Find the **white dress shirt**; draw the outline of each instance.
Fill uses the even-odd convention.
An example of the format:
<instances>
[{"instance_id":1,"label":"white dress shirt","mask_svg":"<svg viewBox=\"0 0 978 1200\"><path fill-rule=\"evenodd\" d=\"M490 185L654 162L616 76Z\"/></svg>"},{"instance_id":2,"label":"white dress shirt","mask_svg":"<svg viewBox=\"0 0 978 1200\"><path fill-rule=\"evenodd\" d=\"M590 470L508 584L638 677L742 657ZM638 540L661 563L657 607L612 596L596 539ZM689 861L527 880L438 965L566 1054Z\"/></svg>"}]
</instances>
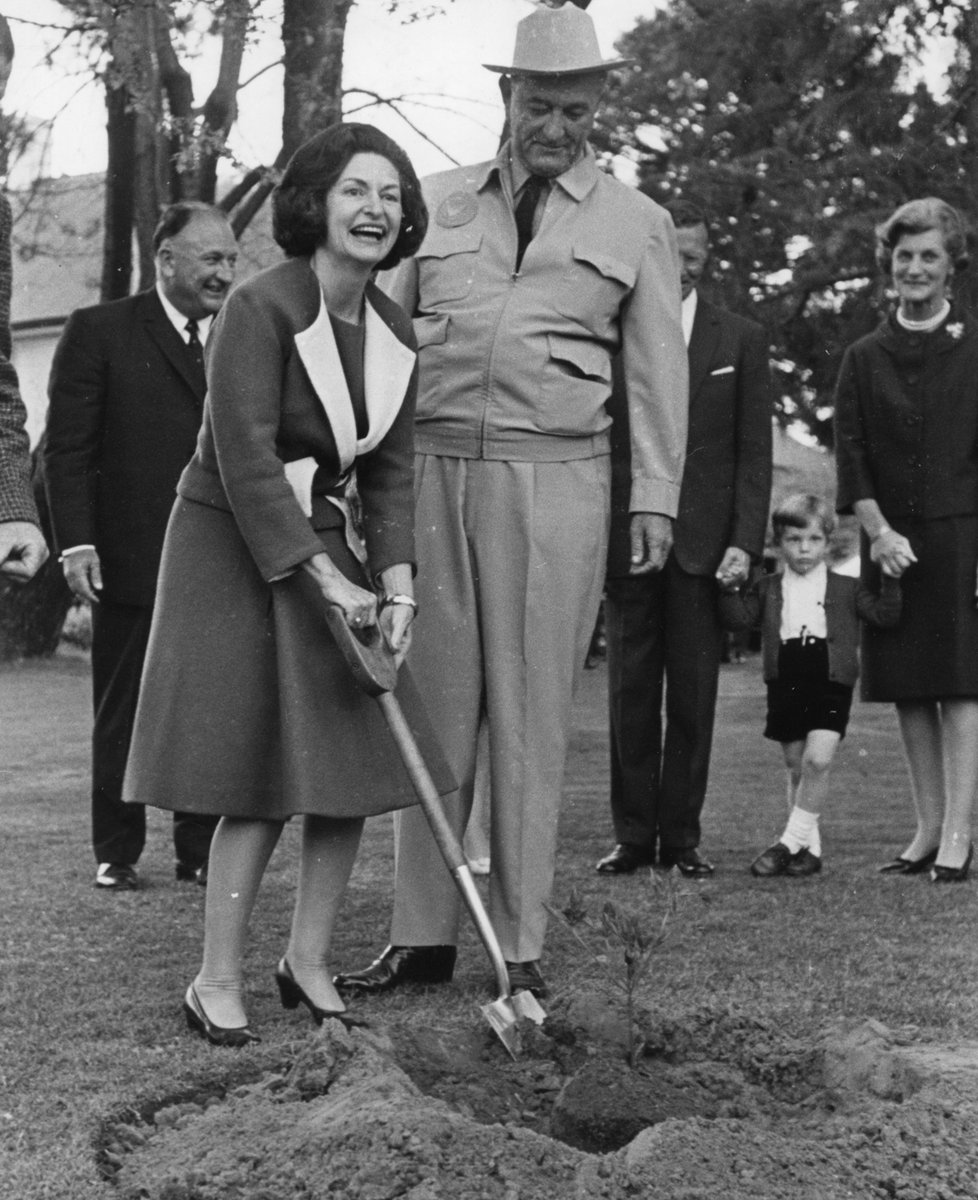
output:
<instances>
[{"instance_id":1,"label":"white dress shirt","mask_svg":"<svg viewBox=\"0 0 978 1200\"><path fill-rule=\"evenodd\" d=\"M825 598L828 572L826 564L822 562L806 575L800 575L785 565L782 581L782 594L783 600L780 635L782 641L794 638L826 638Z\"/></svg>"},{"instance_id":2,"label":"white dress shirt","mask_svg":"<svg viewBox=\"0 0 978 1200\"><path fill-rule=\"evenodd\" d=\"M697 289L694 288L681 304L681 318L682 330L687 349L690 342L698 302L697 295Z\"/></svg>"},{"instance_id":3,"label":"white dress shirt","mask_svg":"<svg viewBox=\"0 0 978 1200\"><path fill-rule=\"evenodd\" d=\"M159 281L154 287L168 318L181 337L185 344L189 344L189 334L186 328L189 318L173 305L165 295ZM202 346L206 344L214 319L214 314L210 314L197 319L197 331L199 340Z\"/></svg>"}]
</instances>

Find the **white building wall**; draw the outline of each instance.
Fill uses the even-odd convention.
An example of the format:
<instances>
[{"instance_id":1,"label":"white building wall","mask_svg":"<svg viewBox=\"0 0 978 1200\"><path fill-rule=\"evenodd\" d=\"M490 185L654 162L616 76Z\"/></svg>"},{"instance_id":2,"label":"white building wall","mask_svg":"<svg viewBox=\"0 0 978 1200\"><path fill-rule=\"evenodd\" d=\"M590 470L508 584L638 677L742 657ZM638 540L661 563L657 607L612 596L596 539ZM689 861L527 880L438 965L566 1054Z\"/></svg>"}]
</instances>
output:
<instances>
[{"instance_id":1,"label":"white building wall","mask_svg":"<svg viewBox=\"0 0 978 1200\"><path fill-rule=\"evenodd\" d=\"M36 444L44 427L48 403L47 396L47 386L52 357L61 331L60 327L46 327L14 330L12 344L12 362L18 374L21 393L27 409L27 428L32 446Z\"/></svg>"}]
</instances>

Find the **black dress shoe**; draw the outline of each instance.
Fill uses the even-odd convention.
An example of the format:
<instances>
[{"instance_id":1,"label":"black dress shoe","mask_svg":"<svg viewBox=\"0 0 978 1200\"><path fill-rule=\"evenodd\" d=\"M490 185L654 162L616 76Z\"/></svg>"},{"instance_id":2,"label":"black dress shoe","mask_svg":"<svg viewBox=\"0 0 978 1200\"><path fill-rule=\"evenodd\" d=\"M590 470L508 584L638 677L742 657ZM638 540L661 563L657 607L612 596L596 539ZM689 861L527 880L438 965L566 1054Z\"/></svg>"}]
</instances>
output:
<instances>
[{"instance_id":1,"label":"black dress shoe","mask_svg":"<svg viewBox=\"0 0 978 1200\"><path fill-rule=\"evenodd\" d=\"M949 867L935 862L930 875L931 883L946 883L965 882L968 877L974 852L974 843L969 845L967 857L961 867Z\"/></svg>"},{"instance_id":2,"label":"black dress shoe","mask_svg":"<svg viewBox=\"0 0 978 1200\"><path fill-rule=\"evenodd\" d=\"M798 877L810 876L819 873L822 867L822 858L814 854L806 846L791 856L787 866L784 871L785 876Z\"/></svg>"},{"instance_id":3,"label":"black dress shoe","mask_svg":"<svg viewBox=\"0 0 978 1200\"><path fill-rule=\"evenodd\" d=\"M750 872L756 877L772 877L785 874L792 859L792 854L789 848L779 841L760 854L751 865Z\"/></svg>"},{"instance_id":4,"label":"black dress shoe","mask_svg":"<svg viewBox=\"0 0 978 1200\"><path fill-rule=\"evenodd\" d=\"M358 972L340 973L334 976L333 983L340 990L369 994L388 991L404 983L434 984L451 982L458 949L452 945L430 946L388 946L383 953L366 968Z\"/></svg>"},{"instance_id":5,"label":"black dress shoe","mask_svg":"<svg viewBox=\"0 0 978 1200\"><path fill-rule=\"evenodd\" d=\"M633 872L640 867L651 867L654 862L654 856L651 852L638 845L626 843L617 844L608 855L598 861L595 868L598 873L605 874L625 874Z\"/></svg>"},{"instance_id":6,"label":"black dress shoe","mask_svg":"<svg viewBox=\"0 0 978 1200\"><path fill-rule=\"evenodd\" d=\"M283 1007L290 1010L296 1009L301 1002L308 1008L316 1025L320 1027L325 1019L336 1019L347 1028L364 1026L366 1023L353 1018L344 1010L331 1010L321 1008L314 1004L305 991L298 983L287 960L283 957L280 961L274 975Z\"/></svg>"},{"instance_id":7,"label":"black dress shoe","mask_svg":"<svg viewBox=\"0 0 978 1200\"><path fill-rule=\"evenodd\" d=\"M524 990L528 991L537 998L545 998L548 994L548 989L540 970L538 961L534 960L520 963L506 962L511 994Z\"/></svg>"},{"instance_id":8,"label":"black dress shoe","mask_svg":"<svg viewBox=\"0 0 978 1200\"><path fill-rule=\"evenodd\" d=\"M137 872L134 866L129 864L105 863L100 863L98 867L94 886L101 890L137 890L139 885Z\"/></svg>"},{"instance_id":9,"label":"black dress shoe","mask_svg":"<svg viewBox=\"0 0 978 1200\"><path fill-rule=\"evenodd\" d=\"M912 875L923 873L935 863L938 851L937 846L919 859L909 859L902 856L898 856L878 869L880 873L886 873Z\"/></svg>"},{"instance_id":10,"label":"black dress shoe","mask_svg":"<svg viewBox=\"0 0 978 1200\"><path fill-rule=\"evenodd\" d=\"M676 867L685 878L703 878L713 874L715 866L702 856L696 848L691 848L674 850L660 847L659 861L661 866L668 868Z\"/></svg>"},{"instance_id":11,"label":"black dress shoe","mask_svg":"<svg viewBox=\"0 0 978 1200\"><path fill-rule=\"evenodd\" d=\"M207 883L207 864L196 867L178 860L175 865L175 877L178 882L192 882L205 887Z\"/></svg>"},{"instance_id":12,"label":"black dress shoe","mask_svg":"<svg viewBox=\"0 0 978 1200\"><path fill-rule=\"evenodd\" d=\"M188 1027L213 1045L221 1047L238 1048L253 1042L260 1042L261 1038L252 1031L248 1025L235 1027L220 1027L211 1022L203 1008L196 992L195 986L191 984L186 993L183 1007Z\"/></svg>"}]
</instances>

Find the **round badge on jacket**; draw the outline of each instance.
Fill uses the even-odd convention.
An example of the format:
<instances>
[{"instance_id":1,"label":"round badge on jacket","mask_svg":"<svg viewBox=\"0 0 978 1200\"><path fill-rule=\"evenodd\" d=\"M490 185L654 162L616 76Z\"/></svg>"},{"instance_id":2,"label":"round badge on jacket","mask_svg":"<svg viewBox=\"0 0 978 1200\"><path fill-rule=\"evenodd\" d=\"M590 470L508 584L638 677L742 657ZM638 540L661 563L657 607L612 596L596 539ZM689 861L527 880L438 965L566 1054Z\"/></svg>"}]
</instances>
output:
<instances>
[{"instance_id":1,"label":"round badge on jacket","mask_svg":"<svg viewBox=\"0 0 978 1200\"><path fill-rule=\"evenodd\" d=\"M478 212L478 199L469 192L459 191L448 195L439 205L435 215L435 219L438 225L447 228L459 227L469 223L475 218Z\"/></svg>"}]
</instances>

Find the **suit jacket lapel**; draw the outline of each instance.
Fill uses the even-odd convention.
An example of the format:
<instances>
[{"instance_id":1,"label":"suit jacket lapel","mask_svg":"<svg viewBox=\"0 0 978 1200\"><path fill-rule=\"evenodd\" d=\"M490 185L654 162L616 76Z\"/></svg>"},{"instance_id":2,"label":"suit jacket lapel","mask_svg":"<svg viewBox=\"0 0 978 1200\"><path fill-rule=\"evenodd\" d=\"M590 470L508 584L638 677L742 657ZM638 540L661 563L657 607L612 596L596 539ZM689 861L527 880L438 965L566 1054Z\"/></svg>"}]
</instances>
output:
<instances>
[{"instance_id":1,"label":"suit jacket lapel","mask_svg":"<svg viewBox=\"0 0 978 1200\"><path fill-rule=\"evenodd\" d=\"M719 324L712 306L699 296L688 350L690 374L690 398L695 398L698 390L708 373L720 335Z\"/></svg>"},{"instance_id":2,"label":"suit jacket lapel","mask_svg":"<svg viewBox=\"0 0 978 1200\"><path fill-rule=\"evenodd\" d=\"M369 427L365 437L358 440L350 395L324 300L320 294L319 312L313 324L296 335L295 344L313 388L331 426L342 472L349 471L357 455L373 450L389 430L402 404L417 355L394 335L368 301L365 308L364 386Z\"/></svg>"},{"instance_id":3,"label":"suit jacket lapel","mask_svg":"<svg viewBox=\"0 0 978 1200\"><path fill-rule=\"evenodd\" d=\"M184 381L198 404L202 406L207 385L200 377L185 344L168 318L154 289L143 294L143 315L148 335Z\"/></svg>"}]
</instances>

